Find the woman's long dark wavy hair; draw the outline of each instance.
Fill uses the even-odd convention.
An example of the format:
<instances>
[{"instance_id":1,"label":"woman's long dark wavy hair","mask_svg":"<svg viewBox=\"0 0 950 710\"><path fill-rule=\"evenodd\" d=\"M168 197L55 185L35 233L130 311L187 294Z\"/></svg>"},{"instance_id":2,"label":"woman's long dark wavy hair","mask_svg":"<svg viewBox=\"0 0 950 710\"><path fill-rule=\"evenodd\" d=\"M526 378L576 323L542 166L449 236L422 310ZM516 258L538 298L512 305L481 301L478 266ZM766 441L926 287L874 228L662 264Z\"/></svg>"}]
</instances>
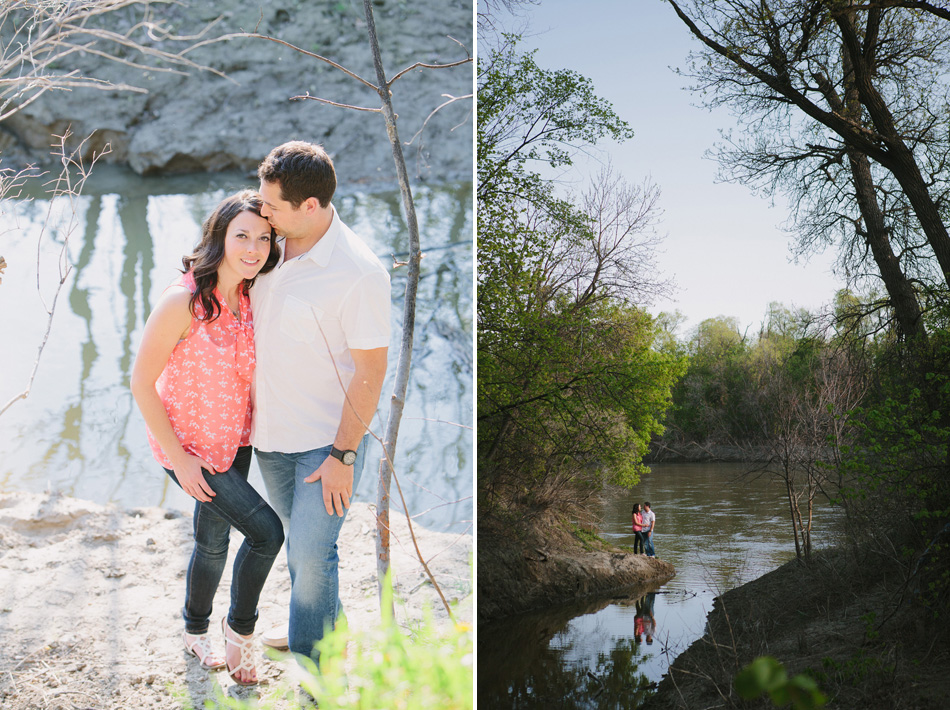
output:
<instances>
[{"instance_id":1,"label":"woman's long dark wavy hair","mask_svg":"<svg viewBox=\"0 0 950 710\"><path fill-rule=\"evenodd\" d=\"M222 307L214 293L217 283L217 270L224 257L224 248L227 229L232 220L241 213L247 211L261 216L262 198L255 190L243 190L223 200L203 223L201 240L192 254L183 257L182 261L185 272L193 270L197 288L191 299L190 308L193 316L199 318L196 307L199 300L203 311L200 320L212 321L220 315ZM275 233L272 227L269 254L259 274L266 273L275 267L279 259L280 253ZM253 286L254 279L244 279L244 294Z\"/></svg>"}]
</instances>

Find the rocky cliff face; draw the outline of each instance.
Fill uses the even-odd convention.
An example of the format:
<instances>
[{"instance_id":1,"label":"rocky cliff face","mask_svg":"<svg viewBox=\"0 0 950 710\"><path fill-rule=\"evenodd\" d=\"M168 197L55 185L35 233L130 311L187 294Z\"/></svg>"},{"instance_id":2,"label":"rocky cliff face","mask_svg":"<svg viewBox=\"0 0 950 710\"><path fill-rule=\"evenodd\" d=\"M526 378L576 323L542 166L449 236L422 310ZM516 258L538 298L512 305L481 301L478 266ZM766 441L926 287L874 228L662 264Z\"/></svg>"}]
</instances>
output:
<instances>
[{"instance_id":1,"label":"rocky cliff face","mask_svg":"<svg viewBox=\"0 0 950 710\"><path fill-rule=\"evenodd\" d=\"M96 57L83 57L79 66L96 77L142 86L148 94L87 89L47 94L0 125L0 158L8 169L48 157L50 137L70 127L77 141L91 134L86 153L110 144L109 162L127 163L140 174L254 169L271 147L293 138L322 143L333 158L341 181L393 181L396 173L382 115L289 98L307 93L344 104L376 108L381 104L374 91L334 67L275 42L256 38L236 38L204 45L188 55L194 61L216 68L228 77L192 70L188 75L136 70ZM212 3L187 0L187 4L163 6L155 12L181 35L191 34L220 16L209 36L255 31L327 57L369 81L376 82L361 3L357 0L216 0ZM462 96L473 92L474 64L447 69L414 69L391 86L403 144L411 177L434 181L472 179L472 99L454 102L424 122L433 110L447 100L443 95ZM388 77L419 61L441 64L463 59L474 50L472 0L374 0L374 14ZM111 18L118 29L139 19L129 11Z\"/></svg>"}]
</instances>

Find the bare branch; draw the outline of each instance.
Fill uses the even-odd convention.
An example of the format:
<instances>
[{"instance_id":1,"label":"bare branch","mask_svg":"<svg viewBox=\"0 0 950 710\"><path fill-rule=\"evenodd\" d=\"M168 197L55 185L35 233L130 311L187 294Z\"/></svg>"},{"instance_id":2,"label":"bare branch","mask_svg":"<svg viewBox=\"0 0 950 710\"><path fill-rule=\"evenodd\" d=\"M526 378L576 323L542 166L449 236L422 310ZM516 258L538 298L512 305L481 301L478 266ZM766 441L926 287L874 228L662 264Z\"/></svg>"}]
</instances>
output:
<instances>
[{"instance_id":1,"label":"bare branch","mask_svg":"<svg viewBox=\"0 0 950 710\"><path fill-rule=\"evenodd\" d=\"M327 337L318 319L313 318L328 350L338 382L343 392L346 403L364 428L382 446L383 456L388 465L396 484L402 503L412 541L419 561L438 594L450 618L454 617L452 611L443 593L419 548L408 506L404 496L398 479L395 475L395 467L388 448L382 438L375 433L368 423L364 421L350 399L338 368L336 361L333 357ZM388 534L389 530L388 519L388 509L382 514L377 509L377 524L383 526Z\"/></svg>"},{"instance_id":2,"label":"bare branch","mask_svg":"<svg viewBox=\"0 0 950 710\"><path fill-rule=\"evenodd\" d=\"M386 84L387 87L391 86L395 81L414 69L419 68L441 69L454 67L473 62L471 57L447 64L431 64L420 62L414 64L401 71L388 80Z\"/></svg>"},{"instance_id":3,"label":"bare branch","mask_svg":"<svg viewBox=\"0 0 950 710\"><path fill-rule=\"evenodd\" d=\"M76 66L77 58L84 56L103 58L117 65L157 72L184 74L189 70L205 71L227 78L221 71L187 58L185 54L199 46L225 39L220 37L195 43L220 21L215 19L195 35L177 35L151 19L150 5L140 0L87 0L83 2L35 2L28 0L13 0L0 4L0 25L5 31L0 40L0 121L23 109L47 91L77 88L87 88L148 93L143 88L88 75ZM123 8L144 8L144 18L122 32L91 24L95 21L106 21ZM192 43L177 52L161 48L170 43ZM146 36L141 41L133 37L140 32ZM170 3L174 0L154 0L154 3ZM134 57L121 55L130 52Z\"/></svg>"},{"instance_id":4,"label":"bare branch","mask_svg":"<svg viewBox=\"0 0 950 710\"><path fill-rule=\"evenodd\" d=\"M361 107L347 104L343 104L319 97L312 96L308 93L304 95L298 95L290 97L291 100L299 100L308 99L313 100L330 105L342 108L360 111L376 113L381 113L383 109L377 108Z\"/></svg>"},{"instance_id":5,"label":"bare branch","mask_svg":"<svg viewBox=\"0 0 950 710\"><path fill-rule=\"evenodd\" d=\"M290 43L267 35L256 33L240 33L228 36L230 37L247 37L263 39L285 46L307 56L324 62L343 72L366 86L374 91L378 91L377 86L339 64L321 55L305 50Z\"/></svg>"},{"instance_id":6,"label":"bare branch","mask_svg":"<svg viewBox=\"0 0 950 710\"><path fill-rule=\"evenodd\" d=\"M408 417L405 419L412 421L424 421L443 424L465 429L473 430L473 427L455 422L445 420L422 417Z\"/></svg>"},{"instance_id":7,"label":"bare branch","mask_svg":"<svg viewBox=\"0 0 950 710\"><path fill-rule=\"evenodd\" d=\"M424 131L430 119L439 111L443 108L459 100L472 99L474 95L472 94L457 97L447 94L442 94L442 97L446 97L450 100L444 102L434 109L425 119L421 127L405 145L411 145L416 138ZM465 123L463 122L450 129L453 131Z\"/></svg>"},{"instance_id":8,"label":"bare branch","mask_svg":"<svg viewBox=\"0 0 950 710\"><path fill-rule=\"evenodd\" d=\"M62 167L61 173L45 184L49 197L49 204L44 222L37 239L37 289L41 302L47 313L47 324L25 389L10 399L0 410L2 416L15 402L27 398L31 392L40 361L50 336L58 298L71 271L71 265L68 260L68 249L70 236L76 227L77 208L75 204L94 165L100 158L111 150L108 144L99 152L94 154L88 165L84 163L82 156L87 137L69 154L66 150L66 142L72 133L67 129L62 136L55 136L58 142L54 144L52 154L59 157ZM41 250L44 236L49 230L54 217L53 212L57 198L67 198L71 204L69 222L61 232L63 236L58 260L59 272L59 279L50 304L47 304L40 287L41 261ZM78 180L74 180L73 173L78 174Z\"/></svg>"}]
</instances>

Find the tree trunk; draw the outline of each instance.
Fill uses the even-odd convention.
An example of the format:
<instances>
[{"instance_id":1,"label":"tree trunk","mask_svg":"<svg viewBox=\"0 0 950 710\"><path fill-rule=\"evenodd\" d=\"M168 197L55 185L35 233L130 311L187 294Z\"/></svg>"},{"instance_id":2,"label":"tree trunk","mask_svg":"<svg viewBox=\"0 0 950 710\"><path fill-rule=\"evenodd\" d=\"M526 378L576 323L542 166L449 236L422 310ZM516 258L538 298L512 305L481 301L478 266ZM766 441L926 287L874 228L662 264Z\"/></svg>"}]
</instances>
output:
<instances>
[{"instance_id":1,"label":"tree trunk","mask_svg":"<svg viewBox=\"0 0 950 710\"><path fill-rule=\"evenodd\" d=\"M857 202L865 228L858 231L869 247L891 301L900 328L909 341L925 341L926 336L916 295L912 286L905 276L891 246L887 222L878 202L869 159L866 154L849 145L846 150ZM841 53L844 99L839 98L830 83L823 76L819 78L821 90L833 111L839 112L853 123L859 125L863 119L863 111L851 57L844 42ZM849 17L849 22L853 23L853 13ZM873 56L867 60L873 62Z\"/></svg>"},{"instance_id":2,"label":"tree trunk","mask_svg":"<svg viewBox=\"0 0 950 710\"><path fill-rule=\"evenodd\" d=\"M886 224L875 194L869 159L864 154L848 150L848 157L859 207L865 226L863 235L869 247L891 301L895 315L902 331L908 340L923 342L927 337L916 295L912 286L903 273L899 262L891 247Z\"/></svg>"},{"instance_id":3,"label":"tree trunk","mask_svg":"<svg viewBox=\"0 0 950 710\"><path fill-rule=\"evenodd\" d=\"M381 601L386 597L386 581L390 566L390 530L389 519L391 482L397 438L408 387L414 332L416 297L420 268L421 254L418 224L404 157L396 125L396 119L379 47L371 0L364 0L364 9L377 78L377 89L382 102L382 109L397 171L397 176L404 205L409 236L410 255L408 262L409 271L404 302L403 333L388 421L383 444L386 452L380 462L377 498L377 562L378 588ZM390 619L394 614L392 596L388 595Z\"/></svg>"},{"instance_id":4,"label":"tree trunk","mask_svg":"<svg viewBox=\"0 0 950 710\"><path fill-rule=\"evenodd\" d=\"M790 510L790 517L793 528L793 535L795 542L796 556L800 561L802 557L802 552L796 522L796 508L793 491L792 481L790 474L786 473L785 483L786 481L787 494Z\"/></svg>"},{"instance_id":5,"label":"tree trunk","mask_svg":"<svg viewBox=\"0 0 950 710\"><path fill-rule=\"evenodd\" d=\"M852 72L854 87L861 104L866 109L884 150L875 158L893 174L913 207L916 216L938 261L946 283L950 286L950 235L929 192L912 151L906 144L884 99L873 84L875 54L867 49L878 41L861 42L855 28L854 9L831 13L841 33L846 60ZM877 27L878 8L869 11L868 26Z\"/></svg>"}]
</instances>

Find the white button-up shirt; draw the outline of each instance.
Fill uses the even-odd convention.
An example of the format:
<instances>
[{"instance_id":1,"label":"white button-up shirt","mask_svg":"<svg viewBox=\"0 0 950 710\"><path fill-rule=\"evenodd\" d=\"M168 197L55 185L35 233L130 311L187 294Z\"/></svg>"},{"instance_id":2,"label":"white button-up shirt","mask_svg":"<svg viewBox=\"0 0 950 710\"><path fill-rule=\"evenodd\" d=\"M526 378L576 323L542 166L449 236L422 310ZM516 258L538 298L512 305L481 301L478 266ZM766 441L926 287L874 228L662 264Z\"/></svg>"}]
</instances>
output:
<instances>
[{"instance_id":1,"label":"white button-up shirt","mask_svg":"<svg viewBox=\"0 0 950 710\"><path fill-rule=\"evenodd\" d=\"M259 277L250 291L255 330L256 368L252 391L253 413L251 443L260 450L293 453L332 445L342 416L346 388L350 384L355 368L350 349L365 350L389 346L390 334L390 280L388 272L366 244L340 220L334 208L331 227L307 253L279 264L274 270Z\"/></svg>"}]
</instances>

